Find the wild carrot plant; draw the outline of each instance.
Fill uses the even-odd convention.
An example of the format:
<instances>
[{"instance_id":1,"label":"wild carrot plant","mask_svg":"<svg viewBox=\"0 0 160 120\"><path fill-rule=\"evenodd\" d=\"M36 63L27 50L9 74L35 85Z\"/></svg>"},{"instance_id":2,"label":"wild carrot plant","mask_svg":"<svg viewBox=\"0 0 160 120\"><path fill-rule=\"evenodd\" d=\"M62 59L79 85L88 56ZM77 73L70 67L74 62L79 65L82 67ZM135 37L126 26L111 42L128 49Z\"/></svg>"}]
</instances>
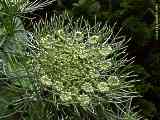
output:
<instances>
[{"instance_id":1,"label":"wild carrot plant","mask_svg":"<svg viewBox=\"0 0 160 120\"><path fill-rule=\"evenodd\" d=\"M51 2L49 1L40 3L38 1L31 3L18 0L9 1L5 0L0 1L0 8L1 12L0 17L4 17L7 21L0 21L0 35L3 38L0 44L2 49L1 53L8 53L10 59L11 67L8 61L4 62L5 68L1 70L5 73L5 79L9 80L9 75L11 76L12 82L6 82L7 87L3 93L7 96L0 100L4 103L2 106L1 118L8 119L43 120L107 120L118 120L123 119L128 120L131 114L127 114L122 108L126 103L130 101L130 98L135 97L135 92L133 92L131 82L135 82L133 72L127 69L127 65L131 63L132 59L128 60L127 55L125 51L127 46L125 37L114 33L114 29L108 26L107 24L103 25L100 23L95 22L94 26L89 25L87 21L82 18L75 20L70 17L66 14L59 16L54 15L51 19L44 21L42 20L37 23L33 23L34 29L32 33L25 30L20 19L23 13L32 12L45 6ZM7 74L4 72L6 68L10 68ZM10 11L10 7L15 11ZM4 61L3 56L0 60Z\"/></svg>"}]
</instances>

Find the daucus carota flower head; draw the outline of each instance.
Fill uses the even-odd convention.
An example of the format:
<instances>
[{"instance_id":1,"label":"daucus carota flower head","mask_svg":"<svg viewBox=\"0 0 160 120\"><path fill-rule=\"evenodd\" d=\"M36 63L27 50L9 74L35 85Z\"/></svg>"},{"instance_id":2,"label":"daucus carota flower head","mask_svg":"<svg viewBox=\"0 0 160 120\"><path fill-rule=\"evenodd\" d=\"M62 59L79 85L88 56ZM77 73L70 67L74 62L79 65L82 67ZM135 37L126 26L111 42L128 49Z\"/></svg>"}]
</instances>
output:
<instances>
[{"instance_id":1,"label":"daucus carota flower head","mask_svg":"<svg viewBox=\"0 0 160 120\"><path fill-rule=\"evenodd\" d=\"M108 81L104 73L108 74L107 72L114 68L110 57L107 57L114 51L110 44L106 45L100 45L99 43L100 35L93 35L86 37L81 34L85 31L76 31L68 32L64 29L58 29L58 30L47 34L47 35L42 37L40 44L42 50L41 55L37 58L41 61L39 65L48 76L50 81L48 81L48 86L56 90L60 96L60 102L67 104L77 103L82 106L82 102L79 101L80 97L85 96L91 101L96 98L90 96L90 94L96 94L97 91L103 93L107 92L112 92L110 88L112 86L118 86L120 82L118 78L109 73ZM93 102L91 102L85 102L89 104ZM85 39L85 41L82 40Z\"/></svg>"},{"instance_id":2,"label":"daucus carota flower head","mask_svg":"<svg viewBox=\"0 0 160 120\"><path fill-rule=\"evenodd\" d=\"M42 52L40 57L38 59L42 60L41 61L40 65L47 75L50 75L49 78L52 79L52 88L53 88L60 92L60 98L65 95L64 100L61 99L63 103L67 98L71 98L71 94L70 97L66 97L66 93L68 92L75 95L74 100L78 99L79 95L86 95L92 93L96 90L96 85L99 84L101 73L100 75L99 69L107 69L111 67L112 63L105 59L105 58L104 54L101 54L100 49L104 49L103 47L99 46L100 47L95 47L93 46L89 47L87 42L83 42L82 40L85 36L82 36L82 32L73 31L71 31L75 33L66 32L62 29L58 30L53 33L49 34L44 37L42 37L41 41L46 41L48 38L48 42L40 42L42 47L43 47L45 52ZM99 37L98 35L93 35L88 37L89 45L96 44L96 40L98 43ZM71 88L75 87L79 89L79 92L75 94L75 92ZM43 59L47 59L47 61L42 61ZM106 89L106 92L108 88L103 88L101 89ZM69 100L67 103L69 104ZM104 93L104 90L100 90L103 91ZM70 35L72 34L73 36ZM75 36L73 35L76 34Z\"/></svg>"},{"instance_id":3,"label":"daucus carota flower head","mask_svg":"<svg viewBox=\"0 0 160 120\"><path fill-rule=\"evenodd\" d=\"M46 76L49 78L43 77L39 80L45 85L49 85L45 88L55 92L51 97L56 96L56 100L57 104L80 106L80 107L85 108L92 106L92 109L96 108L95 106L99 105L100 101L102 105L105 98L109 103L117 102L121 101L121 97L116 93L120 93L118 88L123 85L127 88L125 85L120 83L124 81L124 77L122 81L121 79L119 69L120 67L125 65L122 60L118 60L119 56L114 55L120 52L116 51L121 48L117 48L116 43L109 43L105 41L108 36L108 33L106 34L107 27L101 30L97 31L98 28L89 26L89 24L85 22L83 27L81 26L82 24L77 27L77 23L72 22L68 24L62 26L57 19L49 26L54 30L48 29L51 31L45 32L41 31L38 37L38 45L40 49L39 54L34 61L40 61L37 63L40 67L40 76L48 75ZM125 91L121 91L121 95L125 94ZM113 86L116 86L116 90L113 91Z\"/></svg>"}]
</instances>

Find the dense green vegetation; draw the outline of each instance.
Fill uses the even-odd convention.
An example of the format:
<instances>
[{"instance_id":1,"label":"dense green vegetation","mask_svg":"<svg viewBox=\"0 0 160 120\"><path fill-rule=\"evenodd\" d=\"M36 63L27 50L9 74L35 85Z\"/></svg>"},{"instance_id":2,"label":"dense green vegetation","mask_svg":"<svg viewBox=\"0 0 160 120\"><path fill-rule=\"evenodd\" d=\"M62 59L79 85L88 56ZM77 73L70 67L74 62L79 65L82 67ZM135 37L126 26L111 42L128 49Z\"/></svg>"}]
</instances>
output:
<instances>
[{"instance_id":1,"label":"dense green vegetation","mask_svg":"<svg viewBox=\"0 0 160 120\"><path fill-rule=\"evenodd\" d=\"M136 120L141 119L137 116L142 116L143 119L155 120L160 118L160 109L159 100L160 84L159 80L160 62L159 56L160 42L155 39L155 5L159 1L145 0L59 0L55 1L49 0L36 1L32 0L0 0L0 7L0 90L0 119L9 120L17 120L21 119L30 120L83 120Z\"/></svg>"}]
</instances>

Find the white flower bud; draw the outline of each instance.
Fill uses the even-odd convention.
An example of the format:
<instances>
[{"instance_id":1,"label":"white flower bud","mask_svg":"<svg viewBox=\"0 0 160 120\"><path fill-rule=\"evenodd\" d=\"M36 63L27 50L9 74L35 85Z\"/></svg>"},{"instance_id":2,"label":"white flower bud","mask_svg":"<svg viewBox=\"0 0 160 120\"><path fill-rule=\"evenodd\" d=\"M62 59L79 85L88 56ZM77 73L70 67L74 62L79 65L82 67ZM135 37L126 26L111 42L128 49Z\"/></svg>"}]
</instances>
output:
<instances>
[{"instance_id":1,"label":"white flower bud","mask_svg":"<svg viewBox=\"0 0 160 120\"><path fill-rule=\"evenodd\" d=\"M78 98L78 102L79 101L81 106L84 107L88 106L91 100L88 95L82 94L84 95L80 95Z\"/></svg>"}]
</instances>

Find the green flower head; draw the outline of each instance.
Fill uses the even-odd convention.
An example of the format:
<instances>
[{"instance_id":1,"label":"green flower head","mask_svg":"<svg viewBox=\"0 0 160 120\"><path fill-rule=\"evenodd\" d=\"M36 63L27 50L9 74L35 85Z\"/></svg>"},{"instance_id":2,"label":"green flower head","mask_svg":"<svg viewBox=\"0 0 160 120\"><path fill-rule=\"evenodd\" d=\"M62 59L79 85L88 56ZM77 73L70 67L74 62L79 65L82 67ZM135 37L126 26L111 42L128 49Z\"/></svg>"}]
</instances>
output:
<instances>
[{"instance_id":1,"label":"green flower head","mask_svg":"<svg viewBox=\"0 0 160 120\"><path fill-rule=\"evenodd\" d=\"M74 22L62 26L62 25L59 21L55 21L56 24L52 23L53 25L49 31L39 32L43 34L37 37L42 39L37 39L39 47L38 56L36 56L35 62L36 64L38 60L38 64L41 72L39 72L42 80L40 80L45 89L47 89L53 93L52 96L48 96L47 100L48 99L59 105L59 104L63 104L65 106L75 106L75 108L79 110L84 108L95 110L99 104L105 104L105 106L108 101L108 104L117 102L121 101L121 97L117 93L119 89L120 93L126 95L125 92L129 89L122 91L120 89L122 87L116 87L116 90L112 89L113 87L122 85L121 86L125 85L120 83L124 82L120 80L121 76L120 69L124 66L123 62L118 60L120 56L116 57L118 56L114 53L119 53L118 50L120 45L114 45L117 43L109 43L106 41L109 34L105 31L109 29L108 28L97 31L96 27L92 27L88 25L80 26L77 29L77 24ZM118 75L114 77L115 72ZM120 64L114 64L114 62L118 63ZM123 87L126 89L127 87ZM55 99L51 98L57 98Z\"/></svg>"}]
</instances>

